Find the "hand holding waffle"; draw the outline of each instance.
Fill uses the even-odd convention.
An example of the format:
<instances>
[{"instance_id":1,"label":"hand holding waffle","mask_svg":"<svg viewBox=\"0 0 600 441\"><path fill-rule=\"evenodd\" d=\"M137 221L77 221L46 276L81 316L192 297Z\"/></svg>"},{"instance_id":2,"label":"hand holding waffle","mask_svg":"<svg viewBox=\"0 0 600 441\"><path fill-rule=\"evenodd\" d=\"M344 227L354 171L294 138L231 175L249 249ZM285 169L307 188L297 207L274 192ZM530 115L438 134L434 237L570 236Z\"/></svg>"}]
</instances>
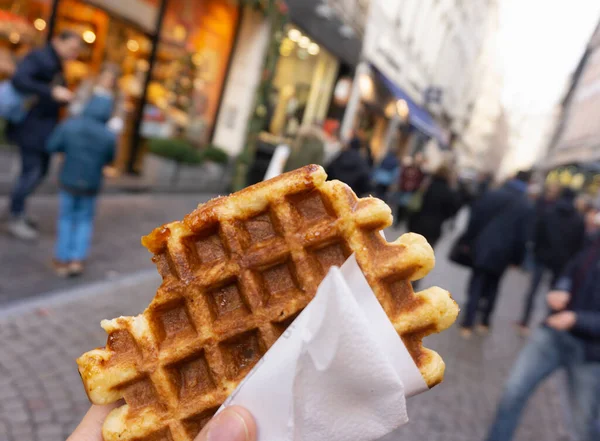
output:
<instances>
[{"instance_id":1,"label":"hand holding waffle","mask_svg":"<svg viewBox=\"0 0 600 441\"><path fill-rule=\"evenodd\" d=\"M236 406L232 406L223 411L218 417L214 418L203 428L194 441L256 441L257 437L256 428L253 418L246 409ZM81 422L67 441L103 441L102 430L102 425L109 412L117 406L117 404L100 406L93 404Z\"/></svg>"},{"instance_id":2,"label":"hand holding waffle","mask_svg":"<svg viewBox=\"0 0 600 441\"><path fill-rule=\"evenodd\" d=\"M95 404L112 403L123 398L126 404L112 411L104 424L104 441L191 441L255 364L310 301L331 266L341 266L353 252L368 282L429 387L442 382L445 367L440 355L422 346L422 337L448 328L456 318L459 309L446 291L434 287L415 295L409 282L424 277L434 266L433 251L422 236L408 233L389 245L379 233L393 221L389 207L376 198L358 199L349 187L338 181L326 182L325 172L319 166L307 166L225 197L218 198L201 205L182 221L163 225L141 241L152 252L163 281L150 305L142 315L102 321L102 326L109 334L106 348L96 349L82 355L77 362L88 395Z\"/></svg>"}]
</instances>

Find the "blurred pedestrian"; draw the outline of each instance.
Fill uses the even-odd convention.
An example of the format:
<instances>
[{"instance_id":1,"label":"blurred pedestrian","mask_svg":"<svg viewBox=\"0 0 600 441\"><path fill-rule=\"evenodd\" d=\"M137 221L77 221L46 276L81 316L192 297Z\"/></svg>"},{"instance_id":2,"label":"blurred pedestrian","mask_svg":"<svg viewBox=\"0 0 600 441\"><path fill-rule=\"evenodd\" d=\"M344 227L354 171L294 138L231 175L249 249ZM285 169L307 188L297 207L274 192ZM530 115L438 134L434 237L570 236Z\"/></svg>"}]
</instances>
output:
<instances>
[{"instance_id":1,"label":"blurred pedestrian","mask_svg":"<svg viewBox=\"0 0 600 441\"><path fill-rule=\"evenodd\" d=\"M452 170L446 165L441 165L430 179L426 179L426 187L423 194L421 209L409 217L408 223L409 231L423 235L432 247L435 247L442 233L442 226L444 222L454 215L460 206L460 200L456 191L451 188Z\"/></svg>"},{"instance_id":2,"label":"blurred pedestrian","mask_svg":"<svg viewBox=\"0 0 600 441\"><path fill-rule=\"evenodd\" d=\"M325 140L324 149L324 155L323 166L328 166L332 161L339 153L342 149L342 144L341 140L339 136L339 128L335 128L330 136Z\"/></svg>"},{"instance_id":3,"label":"blurred pedestrian","mask_svg":"<svg viewBox=\"0 0 600 441\"><path fill-rule=\"evenodd\" d=\"M375 169L373 175L374 190L376 197L385 200L392 184L396 182L398 179L400 171L400 165L396 151L392 149L385 155L383 159Z\"/></svg>"},{"instance_id":4,"label":"blurred pedestrian","mask_svg":"<svg viewBox=\"0 0 600 441\"><path fill-rule=\"evenodd\" d=\"M53 38L51 42L43 48L32 51L19 63L11 83L17 91L26 96L31 106L22 122L8 124L7 138L18 145L21 157L21 173L12 189L7 230L15 237L25 240L37 239L38 234L35 223L26 215L25 208L26 199L37 187L46 175L51 157L44 148L50 135L58 123L60 106L70 102L74 94L67 88L63 74L63 62L77 58L82 46L81 36L73 31L63 31Z\"/></svg>"},{"instance_id":5,"label":"blurred pedestrian","mask_svg":"<svg viewBox=\"0 0 600 441\"><path fill-rule=\"evenodd\" d=\"M337 157L332 161L326 169L329 179L337 179L348 184L357 195L360 196L370 191L370 168L367 160L361 153L361 146L360 142L357 138L353 138L345 149L341 151Z\"/></svg>"},{"instance_id":6,"label":"blurred pedestrian","mask_svg":"<svg viewBox=\"0 0 600 441\"><path fill-rule=\"evenodd\" d=\"M300 128L292 145L291 152L284 169L285 172L294 170L301 167L312 164L322 165L324 160L324 150L325 140L323 132L319 126L315 124L311 124Z\"/></svg>"},{"instance_id":7,"label":"blurred pedestrian","mask_svg":"<svg viewBox=\"0 0 600 441\"><path fill-rule=\"evenodd\" d=\"M566 188L554 205L546 209L542 216L538 213L534 228L533 246L535 262L531 277L530 286L525 296L525 304L519 325L521 334L527 334L535 296L545 272L549 271L552 275L552 286L556 282L567 264L582 248L585 238L585 225L581 214L576 210L575 201L576 195L573 190Z\"/></svg>"},{"instance_id":8,"label":"blurred pedestrian","mask_svg":"<svg viewBox=\"0 0 600 441\"><path fill-rule=\"evenodd\" d=\"M530 172L519 172L516 177L497 190L489 191L476 201L472 208L468 227L462 239L469 248L472 259L472 272L468 290L468 298L463 319L461 333L462 337L469 337L479 309L482 313L482 319L479 328L483 333L488 331L497 296L500 281L506 269L511 265L520 265L524 258L532 216L532 208L526 196L527 187L530 176Z\"/></svg>"},{"instance_id":9,"label":"blurred pedestrian","mask_svg":"<svg viewBox=\"0 0 600 441\"><path fill-rule=\"evenodd\" d=\"M596 240L569 264L564 274L547 297L547 302L551 311L544 324L534 332L528 343L522 350L509 376L499 403L496 416L487 437L487 441L510 441L517 427L520 416L529 398L541 382L556 370L564 368L567 372L571 413L575 431L579 441L598 441L600 435L596 430L595 425L600 409L600 283L600 240Z\"/></svg>"},{"instance_id":10,"label":"blurred pedestrian","mask_svg":"<svg viewBox=\"0 0 600 441\"><path fill-rule=\"evenodd\" d=\"M114 70L107 69L100 74L92 97L79 116L70 118L56 128L48 142L47 149L50 153L59 152L64 153L64 161L59 179L61 188L59 195L59 216L57 224L57 239L55 248L54 267L56 274L62 277L82 274L91 241L97 196L103 180L103 167L113 160L116 143L116 136L106 125L111 116L114 105L113 91L117 77Z\"/></svg>"},{"instance_id":11,"label":"blurred pedestrian","mask_svg":"<svg viewBox=\"0 0 600 441\"><path fill-rule=\"evenodd\" d=\"M413 158L408 156L403 159L399 178L397 200L396 218L394 220L394 226L398 227L400 223L404 220L408 213L407 207L413 195L421 186L425 177L425 175L422 169L423 161L423 156L419 153Z\"/></svg>"}]
</instances>

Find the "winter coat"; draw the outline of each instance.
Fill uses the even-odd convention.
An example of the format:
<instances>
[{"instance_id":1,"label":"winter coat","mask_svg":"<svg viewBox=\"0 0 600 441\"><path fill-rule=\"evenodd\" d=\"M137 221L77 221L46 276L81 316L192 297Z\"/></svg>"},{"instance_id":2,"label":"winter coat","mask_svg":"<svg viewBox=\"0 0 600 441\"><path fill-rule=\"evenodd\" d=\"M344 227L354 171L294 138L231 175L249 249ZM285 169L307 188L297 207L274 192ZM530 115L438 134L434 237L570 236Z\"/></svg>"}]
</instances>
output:
<instances>
[{"instance_id":1,"label":"winter coat","mask_svg":"<svg viewBox=\"0 0 600 441\"><path fill-rule=\"evenodd\" d=\"M585 343L585 349L586 359L591 362L600 362L600 285L598 281L600 277L600 240L596 240L583 251L578 254L568 265L562 277L557 284L556 288L571 293L571 298L566 309L575 312L577 316L576 323L570 331L575 337L582 339Z\"/></svg>"},{"instance_id":2,"label":"winter coat","mask_svg":"<svg viewBox=\"0 0 600 441\"><path fill-rule=\"evenodd\" d=\"M542 215L538 217L535 227L534 239L536 259L546 266L554 273L560 273L568 262L581 250L585 239L585 227L583 218L576 209L572 199L560 199Z\"/></svg>"},{"instance_id":3,"label":"winter coat","mask_svg":"<svg viewBox=\"0 0 600 441\"><path fill-rule=\"evenodd\" d=\"M284 169L285 172L294 170L301 167L312 164L322 165L324 160L325 148L325 143L320 130L312 127L300 129L297 138Z\"/></svg>"},{"instance_id":4,"label":"winter coat","mask_svg":"<svg viewBox=\"0 0 600 441\"><path fill-rule=\"evenodd\" d=\"M533 208L526 196L526 184L520 181L515 180L509 182L499 189L487 192L473 204L468 227L464 239L471 244L473 256L474 268L500 275L506 270L509 265L520 265L524 258L526 245L533 220Z\"/></svg>"},{"instance_id":5,"label":"winter coat","mask_svg":"<svg viewBox=\"0 0 600 441\"><path fill-rule=\"evenodd\" d=\"M80 116L71 118L58 126L49 139L47 146L48 152L61 152L65 154L64 161L59 178L61 186L66 190L72 193L82 195L94 195L99 191L103 178L102 168L114 159L116 136L105 125L110 118L113 106L113 98L106 96L94 96L90 101Z\"/></svg>"},{"instance_id":6,"label":"winter coat","mask_svg":"<svg viewBox=\"0 0 600 441\"><path fill-rule=\"evenodd\" d=\"M63 70L60 58L50 43L43 48L31 51L18 65L12 80L13 85L17 90L25 95L34 97L34 103L23 121L8 126L7 133L9 140L20 146L24 151L44 151L47 140L59 121L60 104L52 98L51 93L53 87L57 85L64 85Z\"/></svg>"},{"instance_id":7,"label":"winter coat","mask_svg":"<svg viewBox=\"0 0 600 441\"><path fill-rule=\"evenodd\" d=\"M410 231L423 235L432 246L438 241L441 235L442 226L445 221L454 215L460 206L460 200L458 194L453 190L445 179L438 177L433 177L427 189L423 195L421 210L410 217L408 225Z\"/></svg>"},{"instance_id":8,"label":"winter coat","mask_svg":"<svg viewBox=\"0 0 600 441\"><path fill-rule=\"evenodd\" d=\"M341 152L331 163L326 169L329 179L336 179L348 184L357 195L361 195L370 191L370 169L367 160L363 157L358 149L350 148Z\"/></svg>"},{"instance_id":9,"label":"winter coat","mask_svg":"<svg viewBox=\"0 0 600 441\"><path fill-rule=\"evenodd\" d=\"M390 186L392 184L398 179L400 170L400 164L395 154L389 152L378 166L373 173L373 181L378 185Z\"/></svg>"}]
</instances>

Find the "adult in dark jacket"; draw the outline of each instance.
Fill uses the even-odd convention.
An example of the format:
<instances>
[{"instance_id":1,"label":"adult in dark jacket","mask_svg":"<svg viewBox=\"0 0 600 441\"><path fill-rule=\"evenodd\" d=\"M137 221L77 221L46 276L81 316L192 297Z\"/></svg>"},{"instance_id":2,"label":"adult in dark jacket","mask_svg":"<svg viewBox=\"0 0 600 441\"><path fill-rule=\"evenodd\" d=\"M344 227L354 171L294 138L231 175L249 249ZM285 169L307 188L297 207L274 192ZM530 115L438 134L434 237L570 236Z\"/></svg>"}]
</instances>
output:
<instances>
[{"instance_id":1,"label":"adult in dark jacket","mask_svg":"<svg viewBox=\"0 0 600 441\"><path fill-rule=\"evenodd\" d=\"M461 334L466 337L470 336L476 317L478 309L482 309L483 315L480 328L485 332L489 328L490 320L494 308L500 281L503 274L510 265L520 265L525 254L533 209L526 196L526 192L530 174L526 172L519 172L516 178L509 181L499 189L487 192L474 203L464 240L471 248L473 259L473 269L468 291L468 300L462 324Z\"/></svg>"},{"instance_id":2,"label":"adult in dark jacket","mask_svg":"<svg viewBox=\"0 0 600 441\"><path fill-rule=\"evenodd\" d=\"M421 210L410 217L408 223L409 231L423 235L432 247L437 243L441 235L443 223L455 214L460 205L459 195L451 187L450 183L451 175L451 170L445 165L440 167L432 177L423 195Z\"/></svg>"},{"instance_id":3,"label":"adult in dark jacket","mask_svg":"<svg viewBox=\"0 0 600 441\"><path fill-rule=\"evenodd\" d=\"M527 293L522 317L520 322L521 330L526 331L528 326L535 296L545 272L550 271L552 275L552 286L556 282L567 264L582 248L585 238L585 226L583 218L576 208L575 203L576 194L570 189L565 189L559 199L551 206L545 209L542 213L538 213L534 229L534 252L536 264L532 274L531 283Z\"/></svg>"},{"instance_id":4,"label":"adult in dark jacket","mask_svg":"<svg viewBox=\"0 0 600 441\"><path fill-rule=\"evenodd\" d=\"M83 263L87 255L91 239L96 201L103 179L102 168L113 160L117 137L107 129L106 124L111 115L114 99L109 94L95 94L80 116L70 118L55 129L47 145L48 152L64 152L64 163L59 177L61 188L59 196L59 218L57 224L57 240L55 250L54 269L59 276L78 275L83 271Z\"/></svg>"},{"instance_id":5,"label":"adult in dark jacket","mask_svg":"<svg viewBox=\"0 0 600 441\"><path fill-rule=\"evenodd\" d=\"M370 191L370 168L367 160L361 153L361 145L356 137L350 141L348 148L344 149L329 165L326 169L329 179L337 179L348 184L357 195L361 195Z\"/></svg>"},{"instance_id":6,"label":"adult in dark jacket","mask_svg":"<svg viewBox=\"0 0 600 441\"><path fill-rule=\"evenodd\" d=\"M70 31L64 31L55 37L52 42L43 48L32 51L20 62L12 79L13 87L26 97L31 106L23 121L8 126L7 135L10 141L18 145L21 157L21 173L11 192L10 213L8 231L16 237L27 240L36 239L37 232L32 223L25 216L25 200L42 181L48 170L50 157L45 148L48 138L58 123L60 106L69 102L74 95L65 86L62 62L75 59L78 55L82 45L80 35Z\"/></svg>"},{"instance_id":7,"label":"adult in dark jacket","mask_svg":"<svg viewBox=\"0 0 600 441\"><path fill-rule=\"evenodd\" d=\"M600 286L600 240L596 240L569 264L566 271L555 287L556 291L550 292L547 297L547 302L551 311L544 324L533 333L528 343L522 350L510 374L502 397L499 403L496 417L488 434L487 441L510 441L518 424L519 417L528 399L540 383L558 369L563 368L567 371L571 412L574 428L580 441L597 441L600 437L595 428L596 419L600 410Z\"/></svg>"}]
</instances>

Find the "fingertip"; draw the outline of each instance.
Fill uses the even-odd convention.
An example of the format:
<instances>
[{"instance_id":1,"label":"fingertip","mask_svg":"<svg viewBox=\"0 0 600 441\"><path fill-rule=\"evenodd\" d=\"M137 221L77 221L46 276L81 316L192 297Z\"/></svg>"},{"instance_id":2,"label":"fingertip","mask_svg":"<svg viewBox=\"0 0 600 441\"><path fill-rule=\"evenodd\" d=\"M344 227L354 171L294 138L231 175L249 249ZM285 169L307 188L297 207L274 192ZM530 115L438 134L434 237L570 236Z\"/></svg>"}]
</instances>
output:
<instances>
[{"instance_id":1,"label":"fingertip","mask_svg":"<svg viewBox=\"0 0 600 441\"><path fill-rule=\"evenodd\" d=\"M231 406L223 411L232 411L236 413L244 422L247 430L247 441L255 441L257 438L257 430L256 423L254 418L248 410L240 406Z\"/></svg>"}]
</instances>

